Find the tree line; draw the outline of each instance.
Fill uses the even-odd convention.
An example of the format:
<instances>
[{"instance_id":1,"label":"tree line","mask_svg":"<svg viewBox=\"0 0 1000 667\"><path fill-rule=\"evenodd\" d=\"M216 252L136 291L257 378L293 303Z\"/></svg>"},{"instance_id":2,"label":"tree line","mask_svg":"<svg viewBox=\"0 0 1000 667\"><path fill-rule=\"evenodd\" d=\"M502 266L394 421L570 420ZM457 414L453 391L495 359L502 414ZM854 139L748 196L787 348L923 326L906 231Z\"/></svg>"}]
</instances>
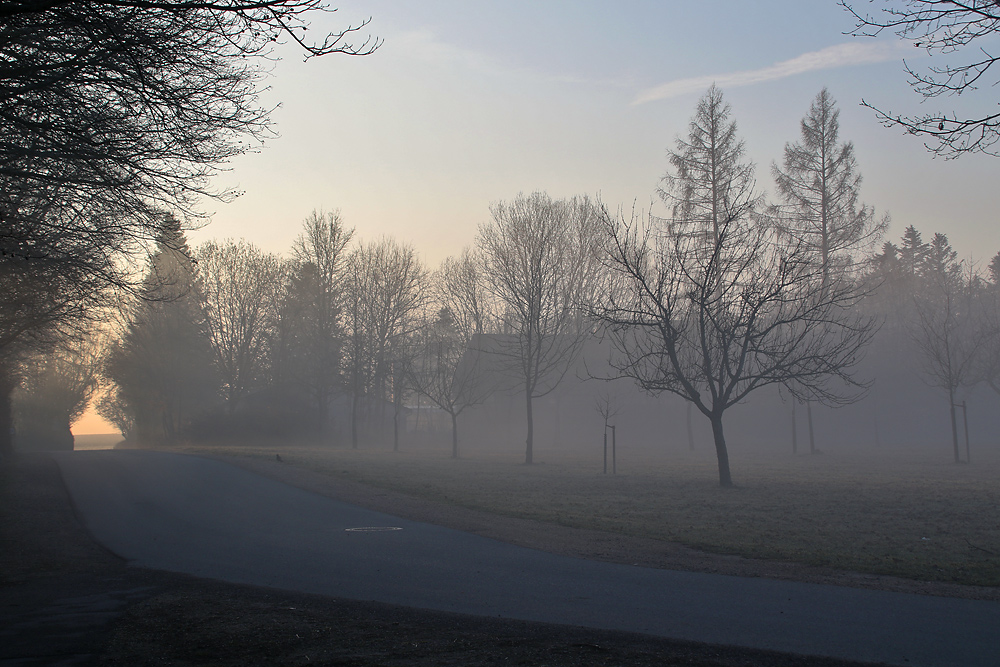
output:
<instances>
[{"instance_id":1,"label":"tree line","mask_svg":"<svg viewBox=\"0 0 1000 667\"><path fill-rule=\"evenodd\" d=\"M978 383L1000 387L998 256L985 271L959 258L942 233L925 243L911 226L898 243L882 241L889 219L860 200L861 177L851 143L840 140L837 104L825 89L816 97L800 124L800 135L770 167L777 188L773 201L761 191L723 94L713 86L699 102L687 132L668 153L670 167L659 188L662 211L614 211L585 195L559 201L537 192L494 203L472 246L429 272L413 247L390 238L361 241L336 211L309 215L287 258L267 253L245 241L209 242L190 250L178 219L163 213L155 248L138 292L127 300L98 372L108 387L97 408L129 438L170 443L182 437L289 436L295 434L330 440L334 421L348 419L352 447L371 437L389 438L399 448L400 419L417 395L450 416L453 456L459 454L459 415L499 392L522 397L526 424L525 462L534 461L534 406L576 368L586 341L605 340L608 357L591 375L594 381L629 378L646 392L676 394L711 423L721 485L732 485L724 423L725 412L764 387L780 388L795 403L831 405L847 404L864 396L874 379L857 372L872 345L911 349L930 385L940 387L949 400L956 462L959 457L955 410L959 391Z\"/></svg>"},{"instance_id":2,"label":"tree line","mask_svg":"<svg viewBox=\"0 0 1000 667\"><path fill-rule=\"evenodd\" d=\"M188 221L203 219L198 203L206 197L227 201L237 193L212 189L211 180L222 165L273 135L269 113L257 100L277 43L295 43L307 57L369 54L382 43L376 38L357 39L368 22L313 39L309 20L328 9L322 0L214 0L192 3L185 0L56 2L45 0L12 0L0 4L0 308L0 461L11 451L13 427L12 394L21 385L40 388L39 372L66 378L80 373L78 351L93 327L123 296L149 293L149 285L134 268L160 238L171 234L164 209ZM38 364L33 357L55 352L61 358ZM80 386L92 387L92 379L81 376ZM77 399L62 398L65 407Z\"/></svg>"}]
</instances>

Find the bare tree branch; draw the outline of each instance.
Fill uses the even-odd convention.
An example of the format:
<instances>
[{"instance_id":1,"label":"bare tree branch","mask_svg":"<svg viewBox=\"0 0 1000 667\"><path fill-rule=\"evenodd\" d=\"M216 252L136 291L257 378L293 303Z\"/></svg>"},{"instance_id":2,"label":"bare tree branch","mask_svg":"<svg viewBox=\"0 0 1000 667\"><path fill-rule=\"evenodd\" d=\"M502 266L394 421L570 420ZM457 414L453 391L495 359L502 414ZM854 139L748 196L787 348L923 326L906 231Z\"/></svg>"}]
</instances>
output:
<instances>
[{"instance_id":1,"label":"bare tree branch","mask_svg":"<svg viewBox=\"0 0 1000 667\"><path fill-rule=\"evenodd\" d=\"M873 37L887 30L932 55L962 54L975 42L981 42L1000 31L1000 7L991 0L899 0L882 2L882 7L873 14L858 12L849 0L840 0L840 4L855 18L854 35ZM874 110L881 123L890 128L898 127L910 134L930 139L925 146L936 155L952 159L967 153L979 152L994 156L1000 155L995 145L1000 138L1000 114L988 112L962 117L953 112L938 112L912 116L883 110L867 102L862 104ZM988 76L1000 58L981 48L964 63L947 62L920 72L903 62L912 88L926 100L952 95L968 95L983 85L992 88L998 80ZM987 98L986 102L992 106L996 102Z\"/></svg>"}]
</instances>

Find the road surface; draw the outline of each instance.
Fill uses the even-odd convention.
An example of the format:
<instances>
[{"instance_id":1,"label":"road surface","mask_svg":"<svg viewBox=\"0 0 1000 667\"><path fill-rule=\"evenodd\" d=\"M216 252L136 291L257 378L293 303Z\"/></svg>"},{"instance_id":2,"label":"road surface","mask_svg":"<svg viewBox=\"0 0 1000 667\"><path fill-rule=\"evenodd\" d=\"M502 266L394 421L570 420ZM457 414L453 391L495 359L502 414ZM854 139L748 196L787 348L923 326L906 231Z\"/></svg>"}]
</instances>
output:
<instances>
[{"instance_id":1,"label":"road surface","mask_svg":"<svg viewBox=\"0 0 1000 667\"><path fill-rule=\"evenodd\" d=\"M559 556L433 525L414 522L356 507L275 481L219 461L171 453L124 450L62 453L56 456L68 488L87 527L98 541L135 565L239 583L484 616L496 616L650 634L670 638L901 665L982 667L1000 665L1000 603L916 595L774 580L652 569Z\"/></svg>"}]
</instances>

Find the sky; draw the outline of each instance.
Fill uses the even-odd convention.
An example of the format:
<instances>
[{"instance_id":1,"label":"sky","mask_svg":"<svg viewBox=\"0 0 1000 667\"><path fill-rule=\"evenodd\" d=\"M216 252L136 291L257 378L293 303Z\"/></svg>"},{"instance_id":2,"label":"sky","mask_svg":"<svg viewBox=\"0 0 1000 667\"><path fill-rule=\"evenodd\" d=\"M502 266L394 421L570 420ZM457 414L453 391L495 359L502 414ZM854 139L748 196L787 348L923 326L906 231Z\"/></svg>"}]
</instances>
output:
<instances>
[{"instance_id":1,"label":"sky","mask_svg":"<svg viewBox=\"0 0 1000 667\"><path fill-rule=\"evenodd\" d=\"M729 102L761 189L772 193L771 163L781 160L784 144L799 140L799 124L818 92L826 86L840 107L841 140L853 142L862 179L861 200L892 217L887 239L896 240L912 224L927 238L943 231L961 256L984 264L1000 249L998 159L974 154L948 161L931 156L919 139L881 126L862 99L886 111L915 114L975 105L975 95L926 102L910 89L902 59L917 69L943 61L890 34L871 39L850 36L854 19L833 0L570 1L388 0L336 2L337 11L318 16L311 27L317 36L372 18L362 33L384 41L371 56L332 55L307 60L292 46L279 47L260 101L272 114L277 136L262 147L233 160L215 180L216 187L242 192L232 203L204 202L209 223L188 233L192 246L210 239L243 238L270 252L286 254L312 210L337 210L362 240L390 236L413 245L430 269L473 242L479 225L490 221L489 204L540 190L557 199L587 193L612 209L656 206L655 189L668 168L667 152L684 133L700 96L715 82ZM73 432L97 432L109 428L88 416ZM995 88L976 93L995 105Z\"/></svg>"}]
</instances>

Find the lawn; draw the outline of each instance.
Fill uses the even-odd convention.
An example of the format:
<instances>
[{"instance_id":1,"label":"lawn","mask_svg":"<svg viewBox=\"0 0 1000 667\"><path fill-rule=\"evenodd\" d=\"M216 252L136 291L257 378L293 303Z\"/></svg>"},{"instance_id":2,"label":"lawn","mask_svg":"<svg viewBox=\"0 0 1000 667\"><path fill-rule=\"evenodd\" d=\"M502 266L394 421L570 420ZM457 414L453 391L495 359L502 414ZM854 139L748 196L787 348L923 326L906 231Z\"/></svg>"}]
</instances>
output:
<instances>
[{"instance_id":1,"label":"lawn","mask_svg":"<svg viewBox=\"0 0 1000 667\"><path fill-rule=\"evenodd\" d=\"M873 452L852 454L733 456L733 475L738 487L724 490L718 486L714 459L706 453L622 451L617 475L603 474L599 458L567 452L542 452L539 463L526 467L513 451L503 456L472 451L466 458L450 459L443 450L390 451L281 445L262 447L212 447L210 451L240 456L273 458L277 452L287 463L424 498L507 515L566 525L673 541L708 551L925 580L989 586L1000 586L1000 460L957 466L945 457L914 452Z\"/></svg>"}]
</instances>

